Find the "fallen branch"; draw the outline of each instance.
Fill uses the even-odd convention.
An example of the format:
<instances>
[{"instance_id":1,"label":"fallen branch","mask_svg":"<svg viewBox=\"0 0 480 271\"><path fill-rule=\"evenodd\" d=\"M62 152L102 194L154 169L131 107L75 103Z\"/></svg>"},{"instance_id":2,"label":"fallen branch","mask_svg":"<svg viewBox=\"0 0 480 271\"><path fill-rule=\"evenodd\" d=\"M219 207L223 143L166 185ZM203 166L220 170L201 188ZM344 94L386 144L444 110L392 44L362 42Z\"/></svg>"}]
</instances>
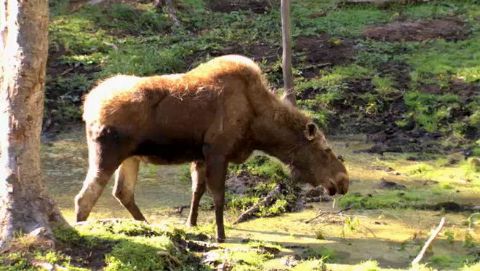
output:
<instances>
[{"instance_id":1,"label":"fallen branch","mask_svg":"<svg viewBox=\"0 0 480 271\"><path fill-rule=\"evenodd\" d=\"M307 224L313 221L326 214L329 214L329 212L326 212L320 211L320 213L311 219L307 220L305 223ZM345 211L347 211L353 208L351 207L353 206L348 206L338 211L333 213L334 214L339 215Z\"/></svg>"},{"instance_id":2,"label":"fallen branch","mask_svg":"<svg viewBox=\"0 0 480 271\"><path fill-rule=\"evenodd\" d=\"M442 229L444 225L445 221L445 217L442 217L439 224L435 230L432 233L429 238L425 243L417 257L413 260L411 264L413 265L417 265L422 259L425 253L433 241Z\"/></svg>"},{"instance_id":3,"label":"fallen branch","mask_svg":"<svg viewBox=\"0 0 480 271\"><path fill-rule=\"evenodd\" d=\"M271 206L278 197L279 194L281 194L281 185L277 184L275 187L267 196L257 203L240 215L237 219L233 224L237 224L249 220L252 216L253 218L254 214L258 212L262 206L268 207Z\"/></svg>"}]
</instances>

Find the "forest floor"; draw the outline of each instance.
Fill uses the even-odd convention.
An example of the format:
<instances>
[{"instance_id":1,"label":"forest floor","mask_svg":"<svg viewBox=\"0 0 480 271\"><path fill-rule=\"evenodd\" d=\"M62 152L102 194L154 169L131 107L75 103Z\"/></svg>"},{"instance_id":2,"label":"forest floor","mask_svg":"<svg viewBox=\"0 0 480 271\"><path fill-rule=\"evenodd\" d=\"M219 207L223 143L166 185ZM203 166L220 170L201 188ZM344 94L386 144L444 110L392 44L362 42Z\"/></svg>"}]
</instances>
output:
<instances>
[{"instance_id":1,"label":"forest floor","mask_svg":"<svg viewBox=\"0 0 480 271\"><path fill-rule=\"evenodd\" d=\"M233 203L235 198L229 197L226 213L227 243L219 244L214 241L215 227L212 200L209 196L204 197L201 207L199 226L191 229L184 226L188 212L188 206L190 199L190 186L187 166L157 166L146 164L141 165L140 180L136 189L136 200L151 224L134 222L128 213L111 195L111 182L97 203L89 219L89 223L55 232L59 243L55 252L49 250L28 252L32 245L27 241L21 242L21 250L2 259L12 267L5 270L35 269L25 262L30 256L30 262L47 262L75 270L93 269L120 270L211 270L217 268L221 270L406 270L478 270L480 234L479 217L480 174L469 161L463 159L463 153L452 153L448 155L427 155L420 153L389 153L379 154L363 152L373 145L365 142L365 135L329 139L333 148L344 157L351 179L351 189L347 195L317 202L307 201L296 211L263 216L235 225L231 224L243 210ZM87 152L82 128L78 128L62 134L42 146L42 158L48 190L57 202L68 221L74 223L73 198L80 188L87 169ZM412 269L410 263L441 218L446 217L446 225L423 260L424 265ZM227 195L239 188L228 182ZM254 169L266 171L272 165L262 164Z\"/></svg>"},{"instance_id":2,"label":"forest floor","mask_svg":"<svg viewBox=\"0 0 480 271\"><path fill-rule=\"evenodd\" d=\"M57 250L37 249L28 240L21 240L15 250L0 257L0 270L36 270L39 263L57 264L72 270L94 269L119 270L287 270L357 270L410 269L410 263L442 216L447 218L446 226L432 246L418 270L480 270L480 209L480 17L480 6L476 0L439 0L426 3L379 5L358 4L350 5L331 0L305 0L292 2L292 15L294 50L293 62L298 103L326 132L335 152L345 158L351 179L351 188L348 194L339 198L307 197L298 209L290 206L299 200L288 193L273 206L258 213L258 218L235 225L231 224L241 212L259 200L277 182L287 178L281 165L273 159L253 157L246 165L231 167L226 216L228 240L225 244L214 244L212 201L208 196L203 200L199 228L189 229L184 227L191 193L187 166L164 166L142 165L136 200L152 225L134 222L107 190L95 207L88 224L57 231ZM123 0L83 1L51 0L50 44L42 157L47 187L69 222L73 222L73 197L79 190L85 174L87 152L80 118L82 96L99 80L118 73L145 75L183 72L214 56L233 53L247 55L260 63L272 87L281 92L282 83L279 8L276 1L258 0L240 1L178 0L176 8L180 26L175 26L167 14L155 8L152 2Z\"/></svg>"}]
</instances>

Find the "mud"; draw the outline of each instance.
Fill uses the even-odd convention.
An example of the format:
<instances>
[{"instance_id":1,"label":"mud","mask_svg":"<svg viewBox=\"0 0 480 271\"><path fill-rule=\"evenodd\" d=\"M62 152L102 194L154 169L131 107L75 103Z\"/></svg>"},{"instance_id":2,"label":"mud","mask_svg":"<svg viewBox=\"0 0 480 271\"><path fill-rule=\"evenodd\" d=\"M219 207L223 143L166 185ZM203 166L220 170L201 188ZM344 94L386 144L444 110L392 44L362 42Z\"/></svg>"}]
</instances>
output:
<instances>
[{"instance_id":1,"label":"mud","mask_svg":"<svg viewBox=\"0 0 480 271\"><path fill-rule=\"evenodd\" d=\"M105 255L111 252L112 248L116 243L113 241L97 241L93 247L85 242L69 243L65 245L61 244L57 244L57 249L63 253L71 258L71 263L76 266L87 268L91 270L102 270L106 266L105 261Z\"/></svg>"},{"instance_id":2,"label":"mud","mask_svg":"<svg viewBox=\"0 0 480 271\"><path fill-rule=\"evenodd\" d=\"M269 0L224 0L220 1L214 0L208 0L207 3L207 7L211 10L215 12L223 12L228 13L234 11L251 11L258 14L262 14L266 12L276 6L275 1Z\"/></svg>"},{"instance_id":3,"label":"mud","mask_svg":"<svg viewBox=\"0 0 480 271\"><path fill-rule=\"evenodd\" d=\"M391 61L380 64L379 75L382 77L388 77L392 78L394 82L393 87L399 90L405 91L408 90L411 81L410 72L410 67L407 63L399 61Z\"/></svg>"},{"instance_id":4,"label":"mud","mask_svg":"<svg viewBox=\"0 0 480 271\"><path fill-rule=\"evenodd\" d=\"M363 36L370 39L393 42L400 41L421 41L435 39L445 39L450 41L461 40L465 39L468 35L468 31L464 22L457 18L445 18L447 19L442 19L423 21L397 21L385 25L369 27L363 31Z\"/></svg>"},{"instance_id":5,"label":"mud","mask_svg":"<svg viewBox=\"0 0 480 271\"><path fill-rule=\"evenodd\" d=\"M353 41L348 39L343 39L332 37L327 34L322 34L318 36L303 36L297 37L294 41L295 44L293 48L294 52L298 52L293 61L293 65L297 67L302 66L302 74L304 78L312 78L318 75L318 71L326 67L350 63L353 59L355 51Z\"/></svg>"},{"instance_id":6,"label":"mud","mask_svg":"<svg viewBox=\"0 0 480 271\"><path fill-rule=\"evenodd\" d=\"M382 177L381 181L378 186L381 189L401 190L405 190L407 188L405 185L401 184L391 181L387 180L383 178Z\"/></svg>"}]
</instances>

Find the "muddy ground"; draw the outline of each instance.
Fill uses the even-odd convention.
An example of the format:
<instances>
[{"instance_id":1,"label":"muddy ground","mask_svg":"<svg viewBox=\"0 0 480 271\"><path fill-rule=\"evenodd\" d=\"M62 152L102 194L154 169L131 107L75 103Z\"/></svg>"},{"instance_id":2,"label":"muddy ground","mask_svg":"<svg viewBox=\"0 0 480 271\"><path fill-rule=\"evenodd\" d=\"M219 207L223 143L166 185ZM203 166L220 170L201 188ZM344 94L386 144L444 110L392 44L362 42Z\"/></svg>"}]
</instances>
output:
<instances>
[{"instance_id":1,"label":"muddy ground","mask_svg":"<svg viewBox=\"0 0 480 271\"><path fill-rule=\"evenodd\" d=\"M397 21L381 26L377 26L369 27L363 31L363 35L367 38L376 40L392 42L399 41L424 41L432 39L437 39L441 38L449 41L464 40L469 34L464 22L456 18L444 18L446 19L441 19L422 21Z\"/></svg>"}]
</instances>

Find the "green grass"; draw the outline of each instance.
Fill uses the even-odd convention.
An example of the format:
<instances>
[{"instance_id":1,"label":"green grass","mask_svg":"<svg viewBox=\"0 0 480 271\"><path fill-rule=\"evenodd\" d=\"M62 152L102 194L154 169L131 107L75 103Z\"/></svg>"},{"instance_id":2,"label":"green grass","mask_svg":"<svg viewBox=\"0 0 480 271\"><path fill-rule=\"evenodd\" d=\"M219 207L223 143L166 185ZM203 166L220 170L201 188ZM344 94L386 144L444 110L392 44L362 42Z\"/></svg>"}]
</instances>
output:
<instances>
[{"instance_id":1,"label":"green grass","mask_svg":"<svg viewBox=\"0 0 480 271\"><path fill-rule=\"evenodd\" d=\"M326 32L333 36L350 37L358 37L366 26L381 23L388 22L390 18L390 13L371 6L352 8L337 9L329 10L325 16L314 16L320 11L324 11L325 9L314 8L308 2L304 4L302 3L293 6L292 12L293 36L304 35L314 35L318 33Z\"/></svg>"},{"instance_id":2,"label":"green grass","mask_svg":"<svg viewBox=\"0 0 480 271\"><path fill-rule=\"evenodd\" d=\"M453 79L459 79L468 82L474 82L480 80L480 38L477 36L467 40L454 42L447 42L443 40L434 41L420 46L416 52L409 57L409 62L414 68L412 75L413 80L417 82L427 82L432 81L441 84Z\"/></svg>"}]
</instances>

